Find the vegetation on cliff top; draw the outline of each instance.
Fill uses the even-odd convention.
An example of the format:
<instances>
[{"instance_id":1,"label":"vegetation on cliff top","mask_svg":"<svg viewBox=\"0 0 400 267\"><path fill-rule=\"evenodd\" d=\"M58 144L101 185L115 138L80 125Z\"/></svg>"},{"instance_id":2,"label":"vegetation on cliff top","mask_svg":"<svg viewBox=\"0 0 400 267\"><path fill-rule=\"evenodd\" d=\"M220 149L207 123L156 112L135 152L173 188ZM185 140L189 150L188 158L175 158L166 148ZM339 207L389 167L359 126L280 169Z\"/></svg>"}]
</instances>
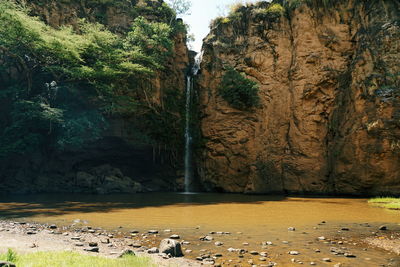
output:
<instances>
[{"instance_id":1,"label":"vegetation on cliff top","mask_svg":"<svg viewBox=\"0 0 400 267\"><path fill-rule=\"evenodd\" d=\"M258 84L250 79L246 78L244 74L240 73L232 67L228 67L223 77L220 85L218 89L220 94L224 100L228 102L230 106L234 107L234 108L243 110L258 106L260 102L260 99L258 94L259 88Z\"/></svg>"},{"instance_id":2,"label":"vegetation on cliff top","mask_svg":"<svg viewBox=\"0 0 400 267\"><path fill-rule=\"evenodd\" d=\"M107 126L104 118L105 114L140 115L154 112L147 96L152 91L151 81L157 72L162 70L172 52L174 27L166 23L150 21L140 16L136 17L129 32L123 35L110 32L104 25L80 21L79 30L75 31L72 27L64 26L59 29L52 28L36 18L28 15L28 11L12 1L1 1L0 6L0 110L2 114L0 118L0 156L4 157L11 154L23 154L39 151L79 147L86 142L95 140ZM155 133L152 138L157 138Z\"/></svg>"}]
</instances>

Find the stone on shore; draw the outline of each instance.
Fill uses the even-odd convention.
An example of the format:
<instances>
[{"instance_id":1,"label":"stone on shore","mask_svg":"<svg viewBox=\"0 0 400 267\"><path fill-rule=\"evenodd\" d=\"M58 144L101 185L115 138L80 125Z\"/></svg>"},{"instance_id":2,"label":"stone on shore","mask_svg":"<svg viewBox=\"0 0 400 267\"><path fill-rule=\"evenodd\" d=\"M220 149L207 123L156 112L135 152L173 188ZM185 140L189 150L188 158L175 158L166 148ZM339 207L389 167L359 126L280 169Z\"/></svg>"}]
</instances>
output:
<instances>
[{"instance_id":1,"label":"stone on shore","mask_svg":"<svg viewBox=\"0 0 400 267\"><path fill-rule=\"evenodd\" d=\"M171 239L163 239L160 244L159 249L160 253L163 253L171 255L173 257L179 257L183 256L181 245L178 241Z\"/></svg>"},{"instance_id":2,"label":"stone on shore","mask_svg":"<svg viewBox=\"0 0 400 267\"><path fill-rule=\"evenodd\" d=\"M13 263L5 261L0 261L0 267L15 267L17 266Z\"/></svg>"}]
</instances>

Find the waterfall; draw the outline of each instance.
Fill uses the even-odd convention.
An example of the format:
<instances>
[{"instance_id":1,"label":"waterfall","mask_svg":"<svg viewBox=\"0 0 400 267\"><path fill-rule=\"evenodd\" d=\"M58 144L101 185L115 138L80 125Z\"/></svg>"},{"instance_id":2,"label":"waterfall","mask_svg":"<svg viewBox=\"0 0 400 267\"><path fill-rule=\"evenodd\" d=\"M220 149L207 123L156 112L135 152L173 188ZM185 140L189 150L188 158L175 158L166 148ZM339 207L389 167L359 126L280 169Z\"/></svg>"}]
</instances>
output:
<instances>
[{"instance_id":1,"label":"waterfall","mask_svg":"<svg viewBox=\"0 0 400 267\"><path fill-rule=\"evenodd\" d=\"M195 63L191 71L187 76L186 94L185 123L185 151L184 160L185 178L184 182L185 186L185 192L188 193L193 191L193 182L192 161L192 154L191 147L192 143L191 128L190 129L191 123L191 113L193 86L193 79L197 74L200 69L200 65L202 57L202 53L199 53L195 59Z\"/></svg>"},{"instance_id":2,"label":"waterfall","mask_svg":"<svg viewBox=\"0 0 400 267\"><path fill-rule=\"evenodd\" d=\"M191 190L192 179L192 175L191 148L191 139L190 122L191 100L192 90L193 86L192 77L191 75L187 75L186 96L186 107L185 112L186 116L185 131L185 159L184 163L185 173L185 192L190 192Z\"/></svg>"}]
</instances>

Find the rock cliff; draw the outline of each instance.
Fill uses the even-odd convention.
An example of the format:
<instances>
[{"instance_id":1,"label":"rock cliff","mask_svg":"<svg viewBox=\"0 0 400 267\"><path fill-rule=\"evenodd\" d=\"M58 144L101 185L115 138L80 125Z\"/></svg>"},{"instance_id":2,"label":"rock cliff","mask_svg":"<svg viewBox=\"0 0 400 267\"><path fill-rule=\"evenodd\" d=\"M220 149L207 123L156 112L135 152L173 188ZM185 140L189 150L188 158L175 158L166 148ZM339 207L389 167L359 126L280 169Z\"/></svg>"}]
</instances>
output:
<instances>
[{"instance_id":1,"label":"rock cliff","mask_svg":"<svg viewBox=\"0 0 400 267\"><path fill-rule=\"evenodd\" d=\"M345 1L275 1L271 4L264 1L235 10L229 17L215 20L203 46L204 52L201 74L198 79L198 89L201 114L200 123L204 146L198 153L198 172L205 189L213 191L260 193L367 194L400 194L400 3L396 0L371 1L351 0ZM218 93L218 87L227 66L231 66L259 84L260 106L245 111L232 108Z\"/></svg>"},{"instance_id":2,"label":"rock cliff","mask_svg":"<svg viewBox=\"0 0 400 267\"><path fill-rule=\"evenodd\" d=\"M156 73L149 83L144 84L150 93L146 97L145 101L155 113L163 115L174 122L162 121L166 128L160 129L152 124L157 119L161 121L165 117L159 118L130 115L105 115L107 128L96 141L86 144L80 149L69 149L59 152L36 151L27 156L14 155L0 160L0 187L3 192L23 193L34 192L72 192L105 193L170 190L176 190L180 187L179 180L183 150L183 131L180 120L179 105L171 106L168 102L180 103L180 96L184 94L186 83L185 75L190 63L189 52L186 43L186 35L184 29L172 33L174 48L164 67ZM64 26L71 26L79 33L79 21L83 19L90 22L102 24L112 32L122 35L129 30L134 19L140 15L153 22L164 22L170 25L174 23L183 25L182 21L177 21L171 9L161 0L154 1L134 0L99 1L79 0L62 1L50 0L20 0L16 3L29 7L29 15L36 16L53 28L60 28ZM60 94L59 97L71 103L77 103L77 107L85 112L96 110L96 106L82 93L80 98ZM169 140L155 140L145 132L150 129L172 135Z\"/></svg>"}]
</instances>

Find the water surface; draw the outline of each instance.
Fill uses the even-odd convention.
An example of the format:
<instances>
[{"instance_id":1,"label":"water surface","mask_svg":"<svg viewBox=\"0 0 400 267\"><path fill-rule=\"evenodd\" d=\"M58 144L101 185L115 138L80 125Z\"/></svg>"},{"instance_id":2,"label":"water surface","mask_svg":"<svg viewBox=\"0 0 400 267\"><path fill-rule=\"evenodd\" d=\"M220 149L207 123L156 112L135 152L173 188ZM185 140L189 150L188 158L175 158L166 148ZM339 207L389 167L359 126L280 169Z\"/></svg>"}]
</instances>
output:
<instances>
[{"instance_id":1,"label":"water surface","mask_svg":"<svg viewBox=\"0 0 400 267\"><path fill-rule=\"evenodd\" d=\"M386 252L370 249L365 252L365 247L356 242L369 235L381 224L389 224L395 226L400 222L400 213L370 206L365 199L331 198L289 198L277 196L264 196L213 194L190 194L154 193L150 194L121 195L59 195L4 196L0 198L0 217L5 218L16 218L22 220L69 225L78 219L92 226L111 230L120 227L127 232L131 229L145 231L151 229L170 229L192 243L188 248L194 250L193 258L198 255L198 250L204 249L214 253L227 254L226 249L230 247L238 248L243 246L243 242L247 242L246 249L260 251L268 251L278 261L284 259L283 266L294 257L286 255L289 250L302 250L300 257L305 261L319 261L324 255L333 258L329 251L316 255L314 250L321 247L327 250L333 245L315 240L320 236L335 237L343 226L350 228L350 232L342 233L337 237L346 240L356 240L352 244L348 244L357 255L357 261L340 257L340 262L350 262L351 266L373 266L385 263L390 256ZM202 242L198 240L200 236L207 234L211 231L231 232L231 235L215 236L214 242ZM233 254L224 260L245 261L249 259L237 259L237 255ZM271 241L276 245L267 248L260 245L266 241ZM224 246L218 248L213 245L216 240L224 242ZM297 231L287 231L288 227L295 227ZM251 258L256 262L258 257ZM282 244L286 240L290 244ZM326 263L319 262L319 266Z\"/></svg>"}]
</instances>

